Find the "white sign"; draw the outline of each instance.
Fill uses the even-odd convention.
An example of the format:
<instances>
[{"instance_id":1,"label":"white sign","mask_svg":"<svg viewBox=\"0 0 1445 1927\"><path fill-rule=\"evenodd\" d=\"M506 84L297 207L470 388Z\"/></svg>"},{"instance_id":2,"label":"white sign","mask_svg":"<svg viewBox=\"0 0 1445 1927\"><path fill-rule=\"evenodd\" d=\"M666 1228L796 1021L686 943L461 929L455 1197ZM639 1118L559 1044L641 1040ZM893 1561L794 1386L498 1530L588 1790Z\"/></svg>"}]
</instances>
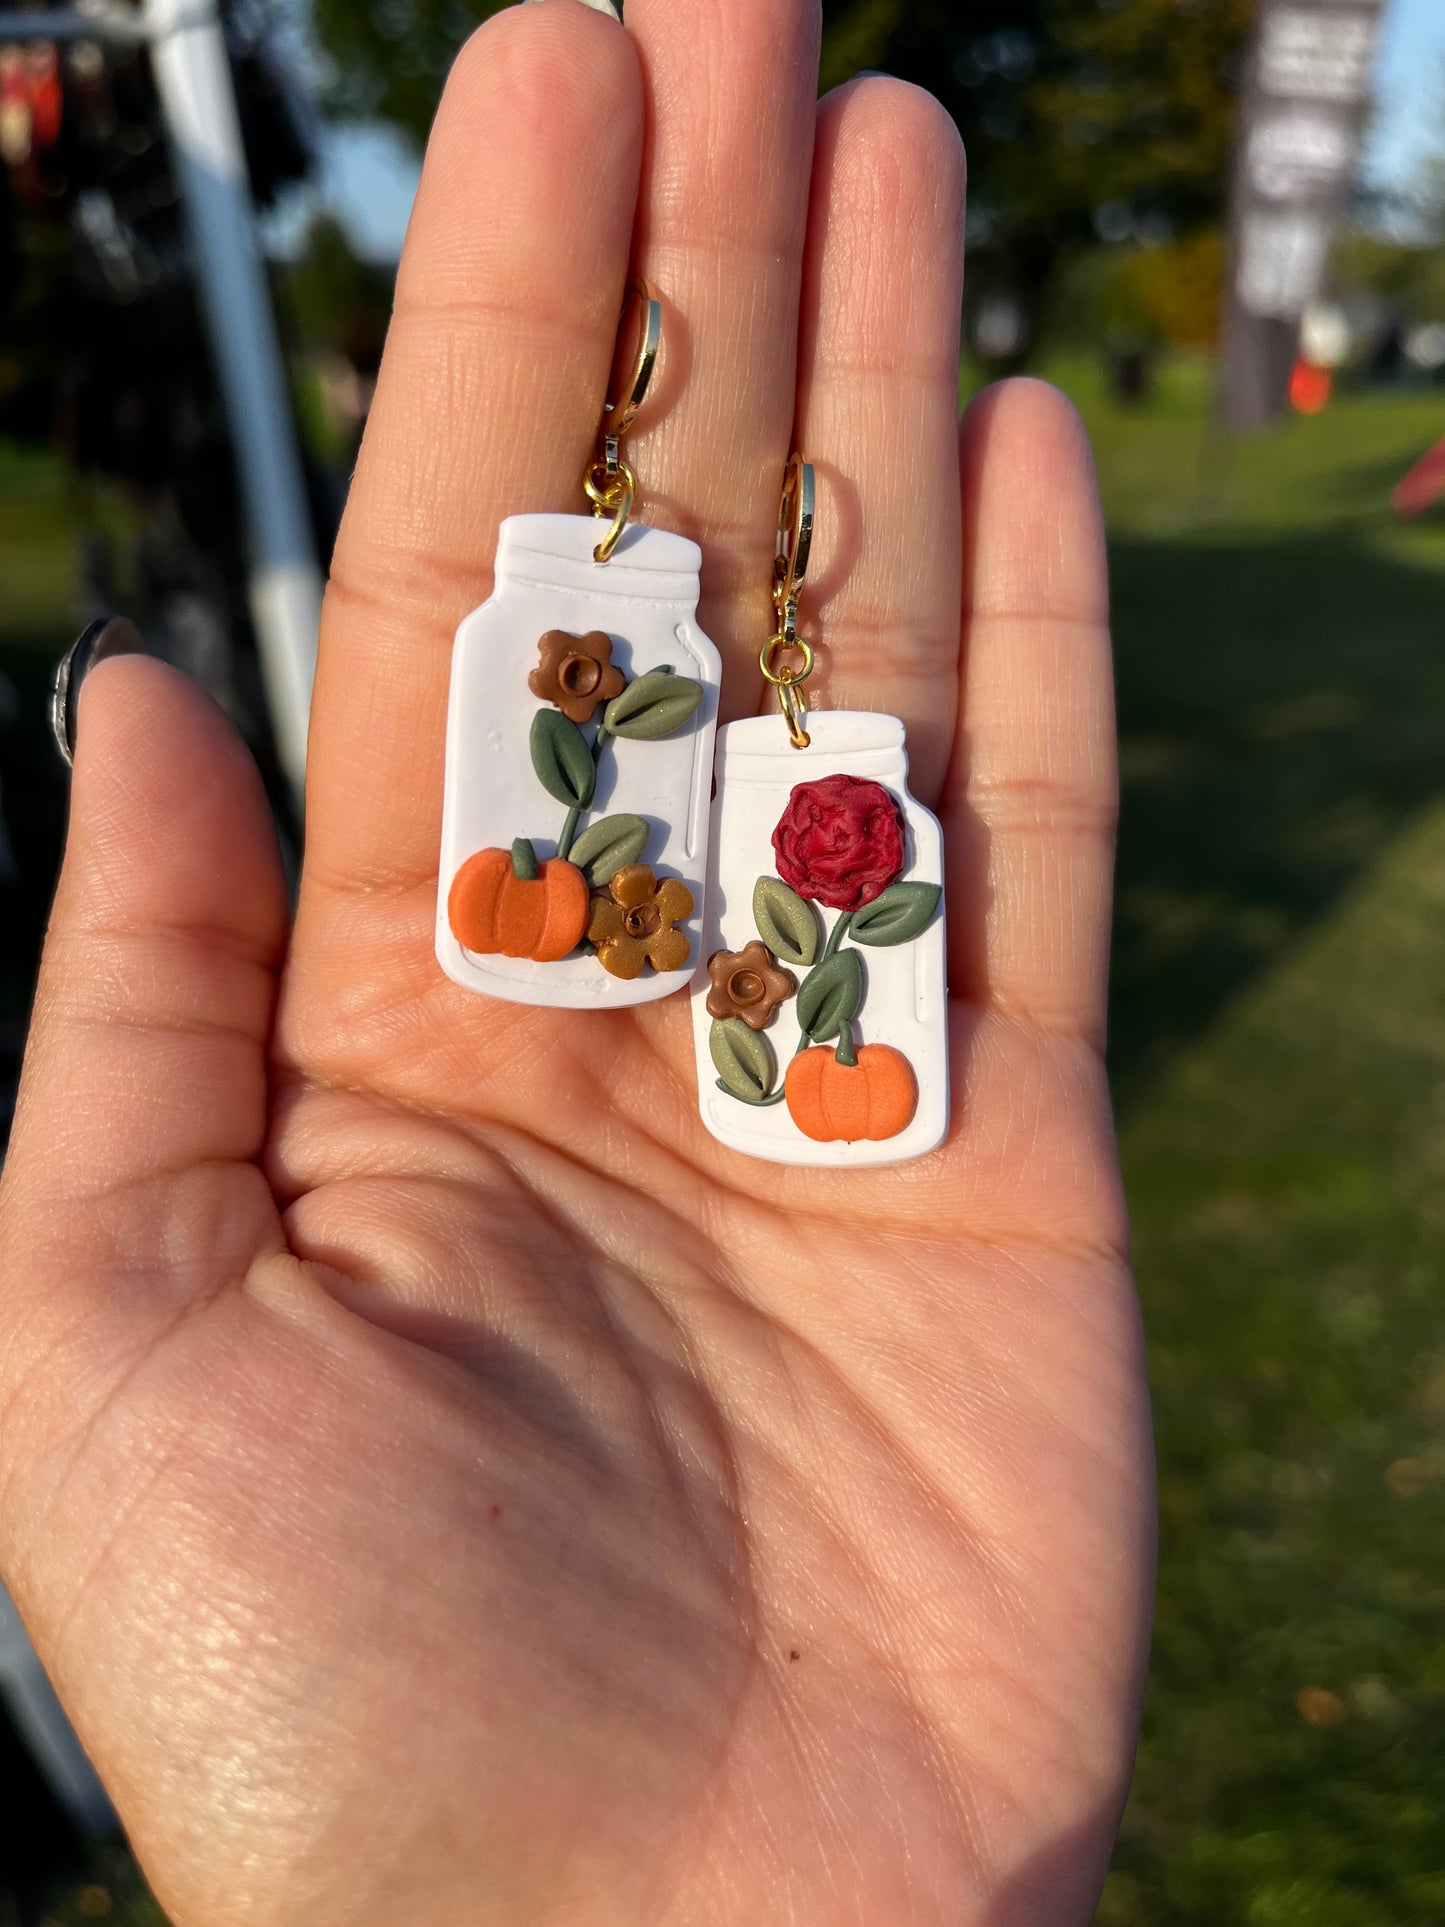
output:
<instances>
[{"instance_id":1,"label":"white sign","mask_svg":"<svg viewBox=\"0 0 1445 1927\"><path fill-rule=\"evenodd\" d=\"M1345 176L1353 164L1355 143L1352 129L1341 119L1322 109L1302 106L1272 111L1255 126L1248 141L1247 162L1251 187L1262 199L1274 201L1297 200L1330 188Z\"/></svg>"},{"instance_id":2,"label":"white sign","mask_svg":"<svg viewBox=\"0 0 1445 1927\"><path fill-rule=\"evenodd\" d=\"M1349 103L1361 101L1367 92L1373 60L1378 14L1281 6L1264 19L1260 50L1259 85L1265 93L1278 96Z\"/></svg>"},{"instance_id":3,"label":"white sign","mask_svg":"<svg viewBox=\"0 0 1445 1927\"><path fill-rule=\"evenodd\" d=\"M1252 211L1245 219L1240 232L1237 290L1242 307L1257 316L1296 321L1316 292L1323 270L1329 237L1329 226L1324 216L1311 212Z\"/></svg>"}]
</instances>

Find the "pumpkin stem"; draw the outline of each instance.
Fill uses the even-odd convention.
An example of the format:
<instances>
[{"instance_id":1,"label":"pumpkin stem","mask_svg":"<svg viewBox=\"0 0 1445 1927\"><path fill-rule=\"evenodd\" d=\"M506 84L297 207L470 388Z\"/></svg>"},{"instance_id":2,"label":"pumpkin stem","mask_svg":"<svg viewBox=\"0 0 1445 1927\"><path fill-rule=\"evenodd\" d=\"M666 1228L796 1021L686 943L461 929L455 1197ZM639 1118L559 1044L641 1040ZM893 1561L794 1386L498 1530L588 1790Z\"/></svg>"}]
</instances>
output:
<instances>
[{"instance_id":1,"label":"pumpkin stem","mask_svg":"<svg viewBox=\"0 0 1445 1927\"><path fill-rule=\"evenodd\" d=\"M511 859L513 874L518 880L531 881L537 879L539 872L535 850L531 842L525 838L518 838L513 841L511 848Z\"/></svg>"},{"instance_id":2,"label":"pumpkin stem","mask_svg":"<svg viewBox=\"0 0 1445 1927\"><path fill-rule=\"evenodd\" d=\"M858 1060L852 1024L845 1020L840 1028L839 1039L835 1054L836 1062L849 1067L857 1067Z\"/></svg>"}]
</instances>

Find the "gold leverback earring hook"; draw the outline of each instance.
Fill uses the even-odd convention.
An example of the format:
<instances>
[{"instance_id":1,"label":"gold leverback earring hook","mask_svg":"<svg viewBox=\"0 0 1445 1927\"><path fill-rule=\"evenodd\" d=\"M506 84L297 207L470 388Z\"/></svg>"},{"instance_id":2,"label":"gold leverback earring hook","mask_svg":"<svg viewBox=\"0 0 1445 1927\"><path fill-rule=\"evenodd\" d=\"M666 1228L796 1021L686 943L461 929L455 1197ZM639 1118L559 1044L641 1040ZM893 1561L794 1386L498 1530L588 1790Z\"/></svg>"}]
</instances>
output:
<instances>
[{"instance_id":1,"label":"gold leverback earring hook","mask_svg":"<svg viewBox=\"0 0 1445 1927\"><path fill-rule=\"evenodd\" d=\"M649 284L639 276L630 285L619 328L625 325L635 300L643 305L637 352L630 380L622 397L605 401L599 432L600 453L590 461L583 475L583 488L598 517L612 515L612 525L593 551L598 563L608 562L630 517L639 490L635 473L620 453L620 440L630 427L645 399L661 346L662 309Z\"/></svg>"},{"instance_id":2,"label":"gold leverback earring hook","mask_svg":"<svg viewBox=\"0 0 1445 1927\"><path fill-rule=\"evenodd\" d=\"M805 724L808 705L800 687L815 667L812 646L797 634L798 596L806 575L814 526L815 504L815 479L812 465L794 451L785 471L775 546L773 596L779 628L760 651L759 662L763 677L775 686L793 747L808 748L810 740ZM776 657L784 650L796 651L802 662L777 668Z\"/></svg>"},{"instance_id":3,"label":"gold leverback earring hook","mask_svg":"<svg viewBox=\"0 0 1445 1927\"><path fill-rule=\"evenodd\" d=\"M780 503L779 520L775 543L774 598L782 628L791 634L796 630L797 596L806 576L813 531L815 507L815 480L813 466L795 451L788 461Z\"/></svg>"}]
</instances>

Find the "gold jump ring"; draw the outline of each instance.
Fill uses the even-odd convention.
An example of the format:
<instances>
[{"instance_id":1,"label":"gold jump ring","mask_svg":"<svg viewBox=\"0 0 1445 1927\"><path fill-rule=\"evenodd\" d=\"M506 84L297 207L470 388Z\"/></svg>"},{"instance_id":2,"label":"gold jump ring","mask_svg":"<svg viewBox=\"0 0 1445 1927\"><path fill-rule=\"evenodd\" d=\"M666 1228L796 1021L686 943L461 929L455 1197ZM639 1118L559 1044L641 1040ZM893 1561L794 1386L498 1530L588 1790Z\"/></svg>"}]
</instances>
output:
<instances>
[{"instance_id":1,"label":"gold jump ring","mask_svg":"<svg viewBox=\"0 0 1445 1927\"><path fill-rule=\"evenodd\" d=\"M782 681L778 686L779 704L787 724L792 745L796 748L806 748L810 746L811 739L804 722L808 709L806 697L797 681Z\"/></svg>"},{"instance_id":2,"label":"gold jump ring","mask_svg":"<svg viewBox=\"0 0 1445 1927\"><path fill-rule=\"evenodd\" d=\"M765 679L776 686L790 686L804 681L813 671L815 658L812 646L803 638L795 635L790 636L780 630L765 643L759 654L760 669ZM800 667L779 669L774 667L774 660L778 652L784 649L796 650L802 658Z\"/></svg>"},{"instance_id":3,"label":"gold jump ring","mask_svg":"<svg viewBox=\"0 0 1445 1927\"><path fill-rule=\"evenodd\" d=\"M617 474L609 477L603 457L590 463L583 479L583 487L598 516L612 515L611 525L594 550L594 559L602 564L610 558L627 524L637 491L636 475L628 463L619 458Z\"/></svg>"}]
</instances>

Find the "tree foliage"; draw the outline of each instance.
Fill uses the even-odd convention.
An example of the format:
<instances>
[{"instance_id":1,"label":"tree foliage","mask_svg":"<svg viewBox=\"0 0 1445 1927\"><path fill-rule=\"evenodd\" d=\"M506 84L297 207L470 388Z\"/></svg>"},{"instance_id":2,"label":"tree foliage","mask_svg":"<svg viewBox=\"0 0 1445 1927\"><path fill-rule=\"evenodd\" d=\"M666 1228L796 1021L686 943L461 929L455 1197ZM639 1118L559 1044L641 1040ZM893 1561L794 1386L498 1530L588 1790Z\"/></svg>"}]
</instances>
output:
<instances>
[{"instance_id":1,"label":"tree foliage","mask_svg":"<svg viewBox=\"0 0 1445 1927\"><path fill-rule=\"evenodd\" d=\"M1177 234L1218 226L1226 199L1236 94L1254 0L968 0L824 0L823 86L831 88L862 69L883 70L925 86L942 100L959 124L970 154L971 238L975 288L1003 285L1034 310L1065 251L1097 237L1157 247ZM448 63L471 27L496 8L483 0L314 0L319 36L335 67L335 100L346 111L382 115L420 139L425 133Z\"/></svg>"},{"instance_id":2,"label":"tree foliage","mask_svg":"<svg viewBox=\"0 0 1445 1927\"><path fill-rule=\"evenodd\" d=\"M384 119L410 135L419 145L425 138L450 64L471 30L501 7L492 0L313 0L312 17L317 38L332 67L331 106L341 114Z\"/></svg>"},{"instance_id":3,"label":"tree foliage","mask_svg":"<svg viewBox=\"0 0 1445 1927\"><path fill-rule=\"evenodd\" d=\"M1059 332L1089 342L1103 341L1120 351L1165 345L1182 350L1210 349L1217 343L1223 296L1225 251L1222 232L1217 226L1194 228L1158 245L1099 246L1072 258L1051 300L1052 319Z\"/></svg>"},{"instance_id":4,"label":"tree foliage","mask_svg":"<svg viewBox=\"0 0 1445 1927\"><path fill-rule=\"evenodd\" d=\"M1445 318L1445 252L1438 243L1403 243L1378 234L1356 231L1343 234L1335 246L1331 278L1341 293L1375 295L1412 320L1435 321Z\"/></svg>"},{"instance_id":5,"label":"tree foliage","mask_svg":"<svg viewBox=\"0 0 1445 1927\"><path fill-rule=\"evenodd\" d=\"M1102 232L1111 241L1139 240L1156 246L1177 232L1217 223L1226 201L1236 96L1254 0L974 0L964 9L953 0L836 0L825 6L831 52L858 66L879 67L930 87L954 115L969 148L971 220L975 262L1025 295L1049 275L1062 249Z\"/></svg>"}]
</instances>

